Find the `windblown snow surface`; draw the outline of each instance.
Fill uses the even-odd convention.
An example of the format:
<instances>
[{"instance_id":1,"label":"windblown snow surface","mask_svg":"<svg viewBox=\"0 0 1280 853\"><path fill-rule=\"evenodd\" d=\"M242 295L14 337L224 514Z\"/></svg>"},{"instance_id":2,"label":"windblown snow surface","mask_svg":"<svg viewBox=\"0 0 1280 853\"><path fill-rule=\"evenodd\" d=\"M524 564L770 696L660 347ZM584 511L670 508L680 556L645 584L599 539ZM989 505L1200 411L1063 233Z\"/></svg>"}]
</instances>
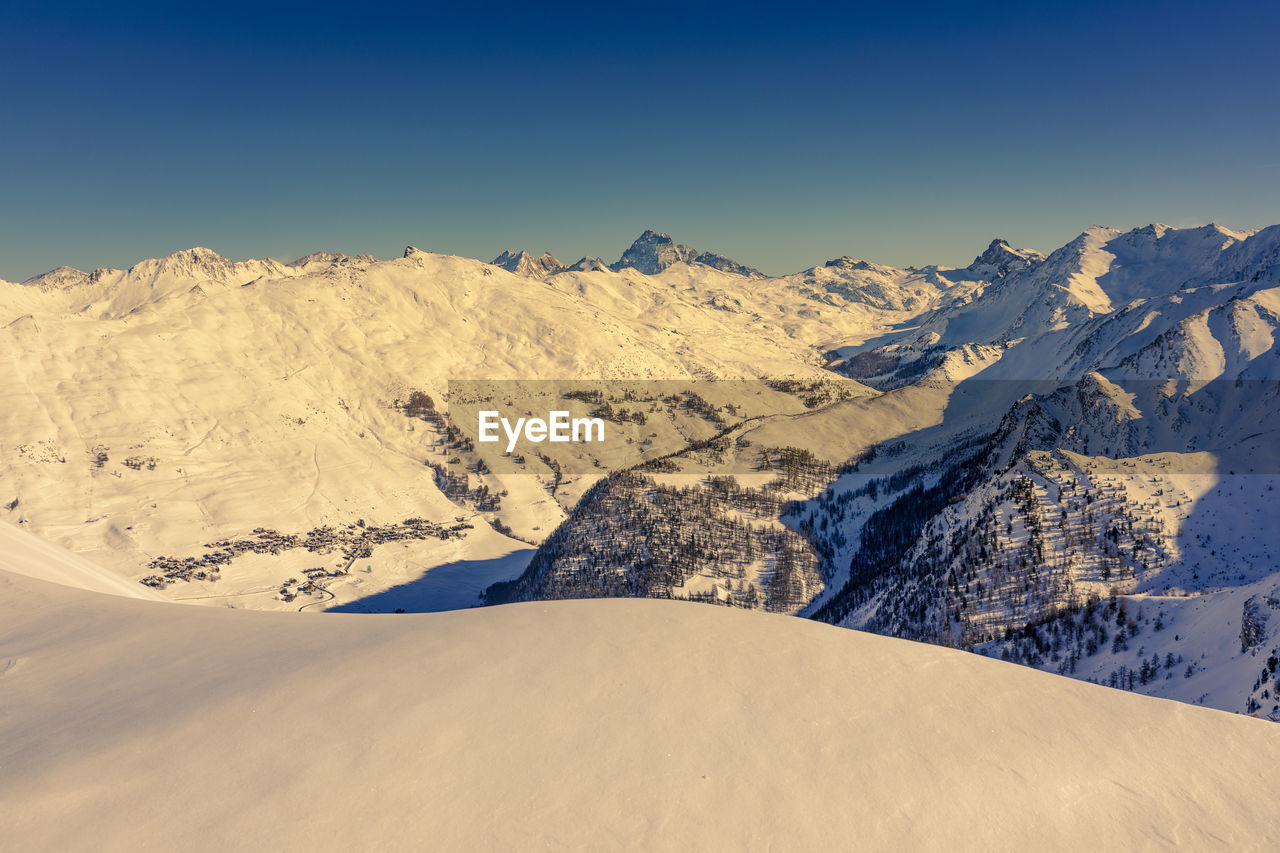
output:
<instances>
[{"instance_id":1,"label":"windblown snow surface","mask_svg":"<svg viewBox=\"0 0 1280 853\"><path fill-rule=\"evenodd\" d=\"M436 614L299 616L130 600L2 571L0 584L0 841L6 850L267 849L820 849L1145 847L1174 846L1274 849L1280 839L1273 808L1280 791L1280 728L1259 720L1108 689L961 652L780 616L666 601L613 599L530 603Z\"/></svg>"}]
</instances>

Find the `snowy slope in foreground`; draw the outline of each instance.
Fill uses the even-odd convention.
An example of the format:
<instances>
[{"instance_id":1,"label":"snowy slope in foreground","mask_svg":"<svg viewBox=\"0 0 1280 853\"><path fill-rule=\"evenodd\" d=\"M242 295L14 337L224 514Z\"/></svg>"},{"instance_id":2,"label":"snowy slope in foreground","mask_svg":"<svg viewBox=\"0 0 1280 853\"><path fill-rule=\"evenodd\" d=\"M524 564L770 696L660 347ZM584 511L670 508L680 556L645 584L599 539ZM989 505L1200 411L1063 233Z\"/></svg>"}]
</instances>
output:
<instances>
[{"instance_id":1,"label":"snowy slope in foreground","mask_svg":"<svg viewBox=\"0 0 1280 853\"><path fill-rule=\"evenodd\" d=\"M8 522L0 521L0 570L91 591L132 598L165 601L170 600L162 594L102 567L68 550L39 538Z\"/></svg>"},{"instance_id":2,"label":"snowy slope in foreground","mask_svg":"<svg viewBox=\"0 0 1280 853\"><path fill-rule=\"evenodd\" d=\"M0 837L10 849L366 848L503 849L543 848L809 849L1084 845L1103 839L1115 849L1183 843L1257 849L1280 845L1273 805L1280 793L1280 729L1260 721L1103 688L963 653L784 617L654 600L600 600L525 604L441 614L303 617L130 602L0 572L0 663L5 711L0 716Z\"/></svg>"}]
</instances>

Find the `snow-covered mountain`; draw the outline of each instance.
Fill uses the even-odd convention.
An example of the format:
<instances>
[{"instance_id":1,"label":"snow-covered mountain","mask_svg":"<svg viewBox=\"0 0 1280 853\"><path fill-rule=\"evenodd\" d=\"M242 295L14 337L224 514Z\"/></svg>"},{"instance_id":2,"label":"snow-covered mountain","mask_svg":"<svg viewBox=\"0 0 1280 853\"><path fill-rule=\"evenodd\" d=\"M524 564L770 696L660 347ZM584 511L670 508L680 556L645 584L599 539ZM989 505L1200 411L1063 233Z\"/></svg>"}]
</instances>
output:
<instances>
[{"instance_id":1,"label":"snow-covered mountain","mask_svg":"<svg viewBox=\"0 0 1280 853\"><path fill-rule=\"evenodd\" d=\"M581 272L604 271L608 271L608 265L602 260L598 258L585 256L572 264L567 266L564 271Z\"/></svg>"},{"instance_id":2,"label":"snow-covered mountain","mask_svg":"<svg viewBox=\"0 0 1280 853\"><path fill-rule=\"evenodd\" d=\"M515 274L528 277L540 277L564 270L564 265L548 252L544 252L541 256L535 257L524 251L514 252L507 250L493 260L493 264Z\"/></svg>"},{"instance_id":3,"label":"snow-covered mountain","mask_svg":"<svg viewBox=\"0 0 1280 853\"><path fill-rule=\"evenodd\" d=\"M759 272L716 253L702 252L677 243L667 234L646 230L623 254L620 260L609 266L615 272L630 268L648 275L655 275L677 263L702 264L722 271L744 276L761 276Z\"/></svg>"},{"instance_id":4,"label":"snow-covered mountain","mask_svg":"<svg viewBox=\"0 0 1280 853\"><path fill-rule=\"evenodd\" d=\"M351 256L345 254L325 251L316 251L290 262L287 266L305 269L313 266L317 267L351 263L362 264L371 264L377 260L374 256L366 254Z\"/></svg>"},{"instance_id":5,"label":"snow-covered mountain","mask_svg":"<svg viewBox=\"0 0 1280 853\"><path fill-rule=\"evenodd\" d=\"M24 281L22 285L45 288L64 288L82 284L89 280L89 274L74 268L66 266L61 266L45 273L34 276Z\"/></svg>"},{"instance_id":6,"label":"snow-covered mountain","mask_svg":"<svg viewBox=\"0 0 1280 853\"><path fill-rule=\"evenodd\" d=\"M942 438L898 451L898 459L869 460L799 513L794 523L811 532L839 587L814 604L819 619L969 648L1104 683L1280 719L1274 660L1280 652L1280 625L1266 616L1280 596L1274 496L1280 473L1276 439L1280 416L1280 278L1269 264L1280 238L1274 229L1240 234L1214 225L1190 230L1151 226L1126 233L1094 228L1038 264L1011 272L969 302L936 309L896 340L843 354L845 369L885 389L947 376L947 366L981 348L989 357L982 369L954 385L946 418L962 424L983 408L1000 419L996 429Z\"/></svg>"},{"instance_id":7,"label":"snow-covered mountain","mask_svg":"<svg viewBox=\"0 0 1280 853\"><path fill-rule=\"evenodd\" d=\"M747 494L718 504L714 488L695 499L623 482L589 498L613 501L629 490L629 509L582 506L541 549L521 581L493 589L491 600L611 593L629 586L633 594L705 598L742 606L797 608L827 621L967 648L1126 688L1280 718L1280 686L1273 662L1280 653L1280 622L1265 615L1280 596L1274 493L1280 474L1280 363L1276 345L1280 314L1275 229L1243 233L1212 226L1184 230L1153 226L1125 233L1096 227L1047 258L995 244L968 270L899 271L845 258L806 272L802 281L816 282L822 270L862 276L856 296L901 308L911 304L902 286L915 284L926 308L917 320L861 345L834 348L835 367L882 390L883 394L830 404L795 419L745 426L734 439L749 448L795 445L817 457L796 497L817 485L816 498L775 511L812 542L822 583L795 580L809 557L765 558L761 569L732 555L732 549L763 535L740 527L713 540L731 549L711 558L698 557L700 536L742 518L740 506L767 506L778 497ZM627 529L664 532L670 568L649 549L631 557L613 547L583 563L592 542L616 542ZM963 281L977 271L987 278L929 293L934 281ZM992 258L1020 257L1000 274ZM766 596L775 587L792 591L781 599Z\"/></svg>"},{"instance_id":8,"label":"snow-covered mountain","mask_svg":"<svg viewBox=\"0 0 1280 853\"><path fill-rule=\"evenodd\" d=\"M1005 239L997 238L963 271L971 278L981 280L992 280L1003 277L1014 271L1028 268L1044 260L1045 256L1035 250L1014 248Z\"/></svg>"},{"instance_id":9,"label":"snow-covered mountain","mask_svg":"<svg viewBox=\"0 0 1280 853\"><path fill-rule=\"evenodd\" d=\"M742 378L825 375L822 354L832 341L860 337L907 314L781 281L748 278L699 264L677 264L654 276L590 266L542 277L517 275L478 261L409 249L399 258L384 260L319 252L285 265L271 260L234 262L202 248L80 277L60 273L43 282L0 286L0 366L6 403L0 410L0 516L136 578L173 575L168 594L218 604L297 609L296 589L318 572L339 606L397 590L389 608L472 604L486 585L519 572L535 543L552 531L594 479L575 475L549 488L550 470L536 478L472 475L468 498L443 491L437 470L455 454L437 425L410 414L405 404L416 390L444 403L450 380L473 378ZM358 551L352 529L385 542L345 575L335 576ZM403 523L416 518L470 526L445 540ZM484 489L503 500L479 499Z\"/></svg>"},{"instance_id":10,"label":"snow-covered mountain","mask_svg":"<svg viewBox=\"0 0 1280 853\"><path fill-rule=\"evenodd\" d=\"M1267 617L1280 594L1273 492L1280 404L1280 226L1254 231L1150 226L1126 232L1094 227L1048 256L995 239L968 267L895 268L847 256L775 279L646 231L611 268L591 257L565 268L553 258L506 252L491 264L409 248L400 259L315 253L292 263L229 260L201 248L90 275L66 269L0 288L0 517L184 601L267 609L432 610L489 601L624 595L689 598L790 613L965 648L1092 680L1233 710L1280 716L1272 659L1280 650L1280 618ZM628 425L652 466L603 479L615 462L607 455L531 456L496 474L448 424L450 380L601 379L596 405ZM660 379L687 384L648 396L623 382ZM757 381L746 391L723 380Z\"/></svg>"}]
</instances>

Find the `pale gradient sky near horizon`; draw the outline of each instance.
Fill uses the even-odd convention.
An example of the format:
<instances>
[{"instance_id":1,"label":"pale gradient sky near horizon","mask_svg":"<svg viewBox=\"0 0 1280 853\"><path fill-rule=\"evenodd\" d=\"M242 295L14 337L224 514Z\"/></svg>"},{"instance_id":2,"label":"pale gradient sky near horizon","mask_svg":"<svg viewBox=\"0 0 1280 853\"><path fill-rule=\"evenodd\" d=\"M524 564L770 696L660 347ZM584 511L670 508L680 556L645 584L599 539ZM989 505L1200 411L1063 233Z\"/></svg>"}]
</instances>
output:
<instances>
[{"instance_id":1,"label":"pale gradient sky near horizon","mask_svg":"<svg viewBox=\"0 0 1280 853\"><path fill-rule=\"evenodd\" d=\"M854 4L835 11L813 4L505 4L348 7L320 3L36 4L0 2L0 278L18 281L56 266L119 267L200 244L236 259L267 256L288 260L318 249L396 257L406 244L489 260L504 249L550 250L566 263L588 253L614 260L645 227L778 275L845 254L897 265L965 264L995 236L1048 252L1095 223L1129 229L1154 221L1249 228L1280 222L1280 60L1274 46L1280 11L1275 4L1103 3Z\"/></svg>"}]
</instances>

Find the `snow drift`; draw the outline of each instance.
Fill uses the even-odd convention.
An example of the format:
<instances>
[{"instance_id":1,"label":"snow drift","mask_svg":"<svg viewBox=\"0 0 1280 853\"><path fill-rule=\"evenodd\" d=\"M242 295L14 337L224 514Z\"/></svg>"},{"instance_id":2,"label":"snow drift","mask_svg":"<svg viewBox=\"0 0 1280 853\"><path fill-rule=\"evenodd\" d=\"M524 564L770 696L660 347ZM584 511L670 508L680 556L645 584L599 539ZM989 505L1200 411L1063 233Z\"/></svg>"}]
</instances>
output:
<instances>
[{"instance_id":1,"label":"snow drift","mask_svg":"<svg viewBox=\"0 0 1280 853\"><path fill-rule=\"evenodd\" d=\"M0 837L10 849L434 848L771 849L1033 846L1208 846L1267 848L1280 842L1272 807L1279 793L1280 729L1257 720L1116 691L958 652L784 617L664 601L606 600L524 604L440 614L321 617L176 606L112 597L0 572L0 801Z\"/></svg>"}]
</instances>

